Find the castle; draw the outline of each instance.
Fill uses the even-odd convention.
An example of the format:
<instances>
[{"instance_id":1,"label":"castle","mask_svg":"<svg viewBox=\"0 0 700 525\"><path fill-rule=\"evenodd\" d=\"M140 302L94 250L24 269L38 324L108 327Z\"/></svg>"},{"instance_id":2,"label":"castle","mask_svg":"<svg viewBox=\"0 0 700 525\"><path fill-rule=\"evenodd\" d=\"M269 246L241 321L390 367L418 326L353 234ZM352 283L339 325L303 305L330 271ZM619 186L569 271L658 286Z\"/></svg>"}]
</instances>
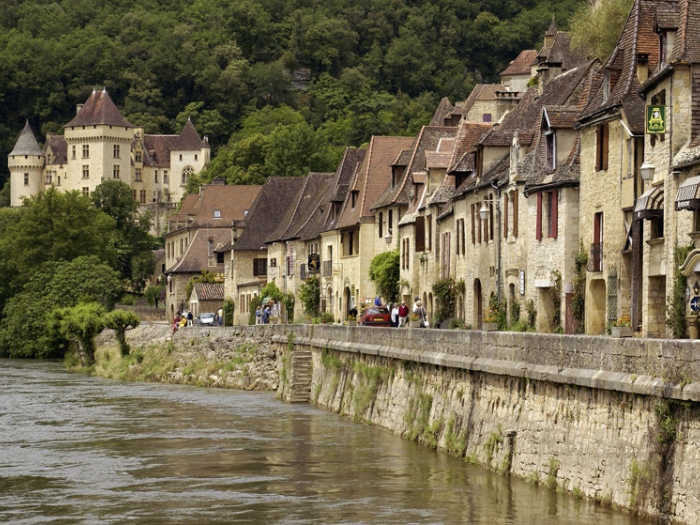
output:
<instances>
[{"instance_id":1,"label":"castle","mask_svg":"<svg viewBox=\"0 0 700 525\"><path fill-rule=\"evenodd\" d=\"M124 118L105 90L93 92L84 104L78 104L75 117L64 126L64 135L48 134L42 150L27 122L7 160L11 178L11 207L21 206L24 199L34 196L51 186L67 191L77 190L88 196L103 181L109 178L121 180L131 187L134 200L144 205L178 203L181 199L190 176L207 167L210 161L210 147L206 135L202 140L189 119L178 135L147 135L142 128L135 127Z\"/></svg>"}]
</instances>

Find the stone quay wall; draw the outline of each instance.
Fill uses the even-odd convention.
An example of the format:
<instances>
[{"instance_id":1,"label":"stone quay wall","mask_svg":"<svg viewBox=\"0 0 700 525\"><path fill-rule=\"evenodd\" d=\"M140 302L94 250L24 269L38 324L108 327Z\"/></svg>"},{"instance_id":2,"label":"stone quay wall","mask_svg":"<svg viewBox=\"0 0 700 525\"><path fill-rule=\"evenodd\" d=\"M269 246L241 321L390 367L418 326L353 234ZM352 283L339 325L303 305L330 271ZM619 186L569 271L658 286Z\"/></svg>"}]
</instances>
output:
<instances>
[{"instance_id":1,"label":"stone quay wall","mask_svg":"<svg viewBox=\"0 0 700 525\"><path fill-rule=\"evenodd\" d=\"M300 401L304 390L308 400L318 406L381 427L502 473L645 515L662 517L666 522L688 524L700 522L700 491L695 480L700 479L700 363L693 357L700 348L691 341L533 334L527 333L368 328L318 325L270 325L263 327L195 328L191 334L175 334L173 341L178 347L191 341L197 330L207 334L209 352L219 352L253 340L261 351L277 359L278 382L267 383L283 399ZM303 373L295 373L294 367L303 365Z\"/></svg>"}]
</instances>

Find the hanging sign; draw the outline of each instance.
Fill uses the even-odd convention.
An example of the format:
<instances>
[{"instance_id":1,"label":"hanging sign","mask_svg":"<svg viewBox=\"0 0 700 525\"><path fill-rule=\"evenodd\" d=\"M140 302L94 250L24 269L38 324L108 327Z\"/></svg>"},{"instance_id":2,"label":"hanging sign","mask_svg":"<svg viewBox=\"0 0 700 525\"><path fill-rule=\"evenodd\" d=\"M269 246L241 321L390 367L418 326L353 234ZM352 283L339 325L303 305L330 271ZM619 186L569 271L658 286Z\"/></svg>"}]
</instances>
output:
<instances>
[{"instance_id":1,"label":"hanging sign","mask_svg":"<svg viewBox=\"0 0 700 525\"><path fill-rule=\"evenodd\" d=\"M665 113L666 107L662 105L646 105L646 134L661 134L666 133L666 124Z\"/></svg>"}]
</instances>

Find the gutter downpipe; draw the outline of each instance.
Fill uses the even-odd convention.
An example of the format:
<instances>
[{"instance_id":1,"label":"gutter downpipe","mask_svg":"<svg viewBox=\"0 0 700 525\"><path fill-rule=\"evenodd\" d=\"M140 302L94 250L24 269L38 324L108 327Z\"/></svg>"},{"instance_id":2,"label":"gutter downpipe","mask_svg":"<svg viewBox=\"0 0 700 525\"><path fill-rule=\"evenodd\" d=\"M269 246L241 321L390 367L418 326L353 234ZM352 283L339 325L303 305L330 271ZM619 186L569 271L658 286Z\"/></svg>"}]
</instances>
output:
<instances>
[{"instance_id":1,"label":"gutter downpipe","mask_svg":"<svg viewBox=\"0 0 700 525\"><path fill-rule=\"evenodd\" d=\"M491 185L496 190L496 206L498 226L497 229L497 237L498 239L496 247L497 251L496 260L496 274L497 296L499 303L501 299L501 248L502 226L500 193L500 189L496 182L492 180Z\"/></svg>"}]
</instances>

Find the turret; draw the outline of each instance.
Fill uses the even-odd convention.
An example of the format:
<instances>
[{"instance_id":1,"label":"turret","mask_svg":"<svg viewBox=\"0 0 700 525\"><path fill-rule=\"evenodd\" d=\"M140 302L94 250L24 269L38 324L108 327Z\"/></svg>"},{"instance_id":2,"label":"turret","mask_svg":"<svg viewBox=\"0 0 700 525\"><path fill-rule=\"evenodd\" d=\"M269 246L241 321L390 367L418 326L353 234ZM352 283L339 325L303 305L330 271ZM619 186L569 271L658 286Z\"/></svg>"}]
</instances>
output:
<instances>
[{"instance_id":1,"label":"turret","mask_svg":"<svg viewBox=\"0 0 700 525\"><path fill-rule=\"evenodd\" d=\"M42 188L42 173L45 163L45 156L36 139L30 126L27 121L13 149L8 156L8 167L10 172L11 188L11 206L16 207L22 205L23 199L38 195Z\"/></svg>"}]
</instances>

